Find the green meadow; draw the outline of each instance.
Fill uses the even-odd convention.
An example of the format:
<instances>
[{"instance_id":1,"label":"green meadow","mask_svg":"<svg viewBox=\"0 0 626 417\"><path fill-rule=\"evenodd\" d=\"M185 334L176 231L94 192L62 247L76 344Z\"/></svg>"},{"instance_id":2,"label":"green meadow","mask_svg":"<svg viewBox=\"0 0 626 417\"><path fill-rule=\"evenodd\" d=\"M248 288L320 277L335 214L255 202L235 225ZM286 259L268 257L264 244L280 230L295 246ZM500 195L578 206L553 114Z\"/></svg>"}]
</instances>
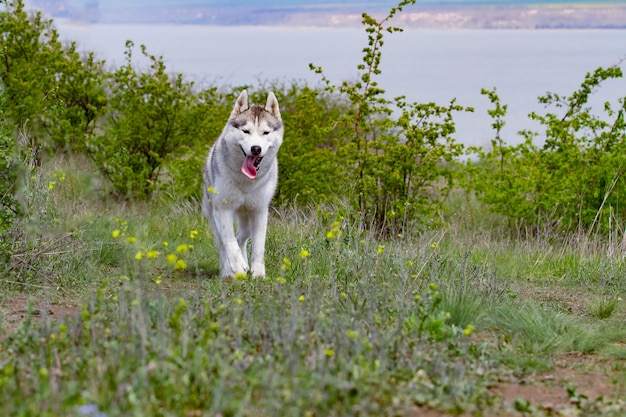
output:
<instances>
[{"instance_id":1,"label":"green meadow","mask_svg":"<svg viewBox=\"0 0 626 417\"><path fill-rule=\"evenodd\" d=\"M52 23L24 10L21 1L3 1L2 26L0 169L0 416L221 416L623 416L626 409L626 291L624 180L626 133L624 99L591 113L586 100L606 79L622 77L620 66L581 74L581 89L540 98L551 110L532 116L544 130L524 133L523 143L510 147L498 136L507 114L495 91L483 91L492 104L494 138L490 149L467 149L454 141L454 114L466 107L387 100L376 81L386 36L401 36L391 19L412 1L403 1L380 22L364 14L362 23L369 37L357 82L334 85L317 66L322 86L272 85L246 86L257 101L269 87L277 93L287 133L279 156L280 182L270 214L266 255L267 277L220 279L216 246L200 208L201 168L206 152L226 121L237 86L198 90L181 75L169 75L161 59L140 48L152 65L143 72L132 66L133 44L129 43L127 64L108 72L94 59L57 44Z\"/></svg>"},{"instance_id":2,"label":"green meadow","mask_svg":"<svg viewBox=\"0 0 626 417\"><path fill-rule=\"evenodd\" d=\"M52 159L32 181L42 218L22 224L34 238L24 238L2 280L2 334L0 342L0 398L4 415L81 415L84 405L110 416L173 415L190 416L328 415L416 416L428 408L446 415L521 415L621 415L624 408L626 313L623 301L626 267L619 253L622 244L595 239L559 241L553 237L520 239L503 236L493 218L474 205L458 208L443 228L381 240L341 214L341 207L284 208L272 210L267 247L268 278L219 280L218 258L206 220L201 217L198 201L123 204L95 192L85 193L85 185L100 179L83 161L68 157ZM536 385L562 394L561 403L546 402L540 398L504 398L498 387L505 384ZM599 391L575 378L579 375L592 375L607 391ZM575 377L562 380L543 377L570 369Z\"/></svg>"}]
</instances>

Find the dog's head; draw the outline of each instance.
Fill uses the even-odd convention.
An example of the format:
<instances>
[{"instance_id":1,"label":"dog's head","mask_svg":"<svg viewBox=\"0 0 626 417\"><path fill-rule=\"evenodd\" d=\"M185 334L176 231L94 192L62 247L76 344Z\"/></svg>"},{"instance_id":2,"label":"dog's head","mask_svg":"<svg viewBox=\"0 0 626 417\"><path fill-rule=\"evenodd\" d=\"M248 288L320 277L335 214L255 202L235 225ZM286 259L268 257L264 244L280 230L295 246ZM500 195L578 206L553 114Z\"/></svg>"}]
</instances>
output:
<instances>
[{"instance_id":1,"label":"dog's head","mask_svg":"<svg viewBox=\"0 0 626 417\"><path fill-rule=\"evenodd\" d=\"M273 92L269 92L265 106L249 104L247 90L243 90L237 98L229 119L230 126L236 130L237 142L243 153L244 159L241 172L251 179L256 178L257 171L263 158L267 156L275 157L282 142L283 132L283 125L277 99Z\"/></svg>"}]
</instances>

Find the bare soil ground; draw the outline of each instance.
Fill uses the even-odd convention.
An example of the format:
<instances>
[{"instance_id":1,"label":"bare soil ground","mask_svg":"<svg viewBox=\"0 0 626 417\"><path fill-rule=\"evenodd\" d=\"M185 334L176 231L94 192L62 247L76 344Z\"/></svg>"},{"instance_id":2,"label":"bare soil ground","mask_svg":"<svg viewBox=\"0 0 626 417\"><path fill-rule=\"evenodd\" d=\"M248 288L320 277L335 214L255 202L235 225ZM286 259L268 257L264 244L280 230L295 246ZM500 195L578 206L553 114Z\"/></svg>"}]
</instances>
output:
<instances>
[{"instance_id":1,"label":"bare soil ground","mask_svg":"<svg viewBox=\"0 0 626 417\"><path fill-rule=\"evenodd\" d=\"M570 398L567 388L575 388L577 395L586 397L591 400L602 398L608 399L623 398L626 393L623 384L615 383L620 376L618 371L613 370L611 362L580 354L573 354L560 356L555 363L555 368L549 372L530 376L523 380L498 383L491 388L491 392L500 399L498 412L486 412L480 415L487 417L520 417L527 414L516 410L515 403L523 399L537 410L541 410L550 415L569 415L568 410L575 411L575 405ZM409 417L451 417L456 415L431 409L419 408ZM474 414L462 414L463 417L468 417Z\"/></svg>"},{"instance_id":2,"label":"bare soil ground","mask_svg":"<svg viewBox=\"0 0 626 417\"><path fill-rule=\"evenodd\" d=\"M79 311L77 307L71 304L62 302L58 303L52 303L47 300L37 299L30 295L16 293L12 293L4 302L0 304L0 317L2 325L7 334L13 333L29 315L29 310L32 310L33 316L44 318L49 317L59 319L75 313Z\"/></svg>"}]
</instances>

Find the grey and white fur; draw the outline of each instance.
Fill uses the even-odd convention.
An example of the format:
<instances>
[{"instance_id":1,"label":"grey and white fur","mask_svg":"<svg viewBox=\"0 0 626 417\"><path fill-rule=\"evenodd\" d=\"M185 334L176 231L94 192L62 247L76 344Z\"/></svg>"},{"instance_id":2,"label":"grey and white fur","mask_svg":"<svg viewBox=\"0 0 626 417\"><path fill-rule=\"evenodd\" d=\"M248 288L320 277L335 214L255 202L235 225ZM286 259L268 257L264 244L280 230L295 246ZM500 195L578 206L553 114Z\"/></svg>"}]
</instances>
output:
<instances>
[{"instance_id":1,"label":"grey and white fur","mask_svg":"<svg viewBox=\"0 0 626 417\"><path fill-rule=\"evenodd\" d=\"M247 91L245 90L239 94L227 123L219 137L210 149L203 171L204 187L202 209L205 216L209 219L219 253L221 277L225 278L247 273L249 269L253 277L265 277L264 255L269 205L276 189L278 178L277 153L282 142L284 129L276 96L270 91L264 106L249 103ZM249 266L247 247L251 239L251 262ZM237 224L236 235L234 226L235 220Z\"/></svg>"}]
</instances>

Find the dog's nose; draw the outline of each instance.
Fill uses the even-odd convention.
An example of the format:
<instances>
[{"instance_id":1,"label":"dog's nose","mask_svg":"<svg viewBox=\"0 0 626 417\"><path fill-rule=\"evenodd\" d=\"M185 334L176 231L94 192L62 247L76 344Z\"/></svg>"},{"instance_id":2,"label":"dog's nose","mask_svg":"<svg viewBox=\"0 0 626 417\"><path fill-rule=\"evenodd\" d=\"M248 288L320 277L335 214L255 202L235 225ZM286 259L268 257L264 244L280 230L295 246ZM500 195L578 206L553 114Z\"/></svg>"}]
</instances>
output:
<instances>
[{"instance_id":1,"label":"dog's nose","mask_svg":"<svg viewBox=\"0 0 626 417\"><path fill-rule=\"evenodd\" d=\"M259 146L256 145L251 147L251 152L253 156L259 156L262 150L260 146Z\"/></svg>"}]
</instances>

